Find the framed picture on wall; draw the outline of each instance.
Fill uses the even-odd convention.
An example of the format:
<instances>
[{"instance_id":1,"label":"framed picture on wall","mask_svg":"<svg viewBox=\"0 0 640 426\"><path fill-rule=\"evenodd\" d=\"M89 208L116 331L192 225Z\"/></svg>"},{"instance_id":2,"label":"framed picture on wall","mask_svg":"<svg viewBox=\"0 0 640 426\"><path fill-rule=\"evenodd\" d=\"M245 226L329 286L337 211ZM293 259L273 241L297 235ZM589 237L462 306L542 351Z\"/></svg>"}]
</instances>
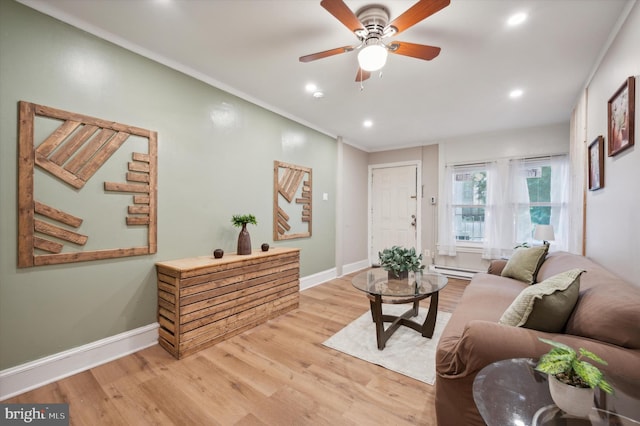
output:
<instances>
[{"instance_id":1,"label":"framed picture on wall","mask_svg":"<svg viewBox=\"0 0 640 426\"><path fill-rule=\"evenodd\" d=\"M630 76L608 101L608 156L614 156L634 145L634 129L635 107L635 78Z\"/></svg>"},{"instance_id":2,"label":"framed picture on wall","mask_svg":"<svg viewBox=\"0 0 640 426\"><path fill-rule=\"evenodd\" d=\"M594 191L604 187L604 141L603 136L599 135L589 146L588 151L588 171L589 175L588 184L589 190Z\"/></svg>"}]
</instances>

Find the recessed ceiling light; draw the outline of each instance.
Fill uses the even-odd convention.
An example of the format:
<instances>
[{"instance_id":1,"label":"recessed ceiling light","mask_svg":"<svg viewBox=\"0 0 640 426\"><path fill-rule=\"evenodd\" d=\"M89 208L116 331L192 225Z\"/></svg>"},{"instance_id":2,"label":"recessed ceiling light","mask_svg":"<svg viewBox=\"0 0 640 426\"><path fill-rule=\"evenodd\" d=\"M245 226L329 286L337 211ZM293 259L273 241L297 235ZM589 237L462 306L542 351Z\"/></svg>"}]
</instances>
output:
<instances>
[{"instance_id":1,"label":"recessed ceiling light","mask_svg":"<svg viewBox=\"0 0 640 426\"><path fill-rule=\"evenodd\" d=\"M507 24L510 26L516 26L522 24L527 18L527 14L523 12L521 12L510 16L508 20L507 19Z\"/></svg>"},{"instance_id":2,"label":"recessed ceiling light","mask_svg":"<svg viewBox=\"0 0 640 426\"><path fill-rule=\"evenodd\" d=\"M369 128L373 126L373 121L371 120L366 120L363 122L363 126L367 128Z\"/></svg>"},{"instance_id":3,"label":"recessed ceiling light","mask_svg":"<svg viewBox=\"0 0 640 426\"><path fill-rule=\"evenodd\" d=\"M313 93L317 91L317 87L316 84L312 83L308 83L307 85L306 83L305 90L308 92Z\"/></svg>"},{"instance_id":4,"label":"recessed ceiling light","mask_svg":"<svg viewBox=\"0 0 640 426\"><path fill-rule=\"evenodd\" d=\"M509 97L513 99L515 99L521 97L523 94L524 93L522 89L514 89L509 93Z\"/></svg>"}]
</instances>

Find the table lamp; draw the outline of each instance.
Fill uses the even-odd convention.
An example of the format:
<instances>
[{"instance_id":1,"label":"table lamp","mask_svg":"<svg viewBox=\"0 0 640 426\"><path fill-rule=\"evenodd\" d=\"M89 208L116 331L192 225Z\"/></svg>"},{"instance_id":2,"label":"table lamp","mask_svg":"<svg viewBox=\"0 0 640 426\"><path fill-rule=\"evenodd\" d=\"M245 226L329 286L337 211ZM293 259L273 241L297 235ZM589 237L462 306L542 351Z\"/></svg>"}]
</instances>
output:
<instances>
[{"instance_id":1,"label":"table lamp","mask_svg":"<svg viewBox=\"0 0 640 426\"><path fill-rule=\"evenodd\" d=\"M534 239L538 240L542 240L545 245L549 245L549 241L554 241L555 237L554 236L554 230L552 225L545 225L537 224L535 230L534 235Z\"/></svg>"}]
</instances>

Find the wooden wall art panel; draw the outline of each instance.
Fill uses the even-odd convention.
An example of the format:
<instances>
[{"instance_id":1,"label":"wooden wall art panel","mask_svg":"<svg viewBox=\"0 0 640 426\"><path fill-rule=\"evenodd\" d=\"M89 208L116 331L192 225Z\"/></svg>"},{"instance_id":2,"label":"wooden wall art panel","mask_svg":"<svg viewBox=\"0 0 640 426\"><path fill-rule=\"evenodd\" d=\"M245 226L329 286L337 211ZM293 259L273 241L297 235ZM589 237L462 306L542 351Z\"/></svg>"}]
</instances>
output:
<instances>
[{"instance_id":1,"label":"wooden wall art panel","mask_svg":"<svg viewBox=\"0 0 640 426\"><path fill-rule=\"evenodd\" d=\"M312 236L312 169L305 167L274 161L274 210L273 214L274 222L273 237L274 241L308 237Z\"/></svg>"},{"instance_id":2,"label":"wooden wall art panel","mask_svg":"<svg viewBox=\"0 0 640 426\"><path fill-rule=\"evenodd\" d=\"M152 131L27 102L19 101L18 178L18 267L27 267L150 254L157 252L157 133ZM99 227L103 218L98 214L94 217L83 218L73 213L71 206L52 205L36 200L37 190L34 177L37 168L62 183L60 191L65 190L78 192L89 190L85 186L107 161L128 141L132 135L146 142L146 152L132 152L124 178L124 182L104 182L104 193L119 193L133 198L123 218L128 227L146 227L146 244L134 247L87 250L82 249L92 237L82 232L83 224L92 223L90 229ZM36 140L36 123L45 119L48 125L54 124L55 129L41 140Z\"/></svg>"}]
</instances>

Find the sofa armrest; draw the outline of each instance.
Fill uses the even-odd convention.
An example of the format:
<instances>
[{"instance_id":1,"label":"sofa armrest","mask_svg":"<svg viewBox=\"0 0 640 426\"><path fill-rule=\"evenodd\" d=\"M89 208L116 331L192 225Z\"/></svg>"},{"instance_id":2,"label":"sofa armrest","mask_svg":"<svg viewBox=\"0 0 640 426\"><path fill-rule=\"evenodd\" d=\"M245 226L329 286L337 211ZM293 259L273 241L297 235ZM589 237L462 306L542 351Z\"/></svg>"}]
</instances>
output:
<instances>
[{"instance_id":1,"label":"sofa armrest","mask_svg":"<svg viewBox=\"0 0 640 426\"><path fill-rule=\"evenodd\" d=\"M503 270L507 263L507 260L503 259L497 259L491 261L487 272L490 274L496 275L500 276Z\"/></svg>"},{"instance_id":2,"label":"sofa armrest","mask_svg":"<svg viewBox=\"0 0 640 426\"><path fill-rule=\"evenodd\" d=\"M514 358L530 358L537 359L550 350L550 346L540 341L540 337L563 343L575 349L582 347L606 359L608 366L599 366L606 374L640 383L640 370L636 366L640 365L640 350L634 350L583 337L564 334L548 333L526 328L509 326L482 320L473 320L468 322L462 334L455 343L452 336L450 342L440 341L436 355L436 371L439 377L447 379L462 379L475 376L479 370L496 361Z\"/></svg>"},{"instance_id":3,"label":"sofa armrest","mask_svg":"<svg viewBox=\"0 0 640 426\"><path fill-rule=\"evenodd\" d=\"M538 340L539 336L553 339L557 335L529 329L504 325L493 322L481 320L471 320L466 326L461 336L454 338L458 341L448 351L446 342L442 342L441 349L436 357L436 370L439 376L447 378L459 378L475 375L479 370L492 363L503 359L520 358L537 358L549 351L549 345Z\"/></svg>"}]
</instances>

